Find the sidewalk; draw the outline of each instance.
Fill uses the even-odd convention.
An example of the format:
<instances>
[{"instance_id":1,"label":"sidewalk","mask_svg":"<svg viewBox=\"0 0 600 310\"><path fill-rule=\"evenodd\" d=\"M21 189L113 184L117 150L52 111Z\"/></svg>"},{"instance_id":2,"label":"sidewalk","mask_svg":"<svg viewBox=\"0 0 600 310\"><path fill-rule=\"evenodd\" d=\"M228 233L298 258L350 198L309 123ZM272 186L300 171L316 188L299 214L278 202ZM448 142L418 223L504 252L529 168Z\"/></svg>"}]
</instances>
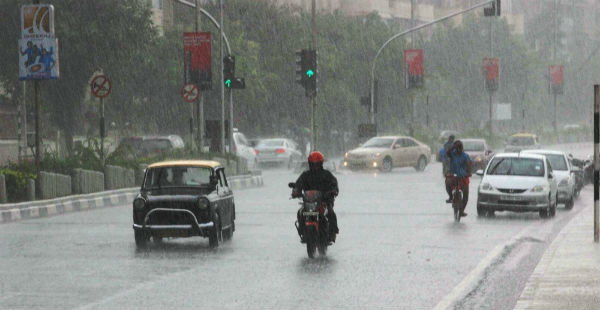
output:
<instances>
[{"instance_id":1,"label":"sidewalk","mask_svg":"<svg viewBox=\"0 0 600 310\"><path fill-rule=\"evenodd\" d=\"M534 309L600 309L600 244L593 243L593 203L578 215L560 232L544 254L538 265L529 279L515 306L515 310Z\"/></svg>"}]
</instances>

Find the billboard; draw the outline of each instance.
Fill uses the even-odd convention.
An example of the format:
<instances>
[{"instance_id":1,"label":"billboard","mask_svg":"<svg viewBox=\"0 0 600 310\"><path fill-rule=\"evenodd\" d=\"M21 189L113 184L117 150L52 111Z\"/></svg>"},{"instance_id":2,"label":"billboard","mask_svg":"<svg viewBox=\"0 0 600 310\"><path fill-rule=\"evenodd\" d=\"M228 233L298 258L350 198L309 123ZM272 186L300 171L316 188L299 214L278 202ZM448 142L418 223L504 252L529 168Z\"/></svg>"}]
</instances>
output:
<instances>
[{"instance_id":1,"label":"billboard","mask_svg":"<svg viewBox=\"0 0 600 310\"><path fill-rule=\"evenodd\" d=\"M59 78L58 42L57 38L38 38L34 39L19 39L19 80L38 80L55 79Z\"/></svg>"},{"instance_id":2,"label":"billboard","mask_svg":"<svg viewBox=\"0 0 600 310\"><path fill-rule=\"evenodd\" d=\"M550 88L553 94L563 94L564 72L564 67L561 65L553 65L549 67L549 76Z\"/></svg>"},{"instance_id":3,"label":"billboard","mask_svg":"<svg viewBox=\"0 0 600 310\"><path fill-rule=\"evenodd\" d=\"M189 33L184 33L184 84L194 83L202 90L209 90L212 88L211 57L211 48L212 44L210 32L193 32Z\"/></svg>"},{"instance_id":4,"label":"billboard","mask_svg":"<svg viewBox=\"0 0 600 310\"><path fill-rule=\"evenodd\" d=\"M498 89L499 79L499 58L483 58L482 71L485 81L486 89L489 91L495 91Z\"/></svg>"},{"instance_id":5,"label":"billboard","mask_svg":"<svg viewBox=\"0 0 600 310\"><path fill-rule=\"evenodd\" d=\"M404 60L405 80L406 88L422 87L424 83L423 53L423 49L411 49L409 50L404 50Z\"/></svg>"},{"instance_id":6,"label":"billboard","mask_svg":"<svg viewBox=\"0 0 600 310\"><path fill-rule=\"evenodd\" d=\"M33 5L23 5L21 8L21 38L18 43L19 63L19 79L24 80L38 80L55 79L59 78L58 41L54 34L54 7L51 5L44 5L37 4Z\"/></svg>"},{"instance_id":7,"label":"billboard","mask_svg":"<svg viewBox=\"0 0 600 310\"><path fill-rule=\"evenodd\" d=\"M54 36L54 7L51 5L43 4L37 4L33 5L23 5L21 8L21 36L23 39L44 38L48 37L53 38Z\"/></svg>"}]
</instances>

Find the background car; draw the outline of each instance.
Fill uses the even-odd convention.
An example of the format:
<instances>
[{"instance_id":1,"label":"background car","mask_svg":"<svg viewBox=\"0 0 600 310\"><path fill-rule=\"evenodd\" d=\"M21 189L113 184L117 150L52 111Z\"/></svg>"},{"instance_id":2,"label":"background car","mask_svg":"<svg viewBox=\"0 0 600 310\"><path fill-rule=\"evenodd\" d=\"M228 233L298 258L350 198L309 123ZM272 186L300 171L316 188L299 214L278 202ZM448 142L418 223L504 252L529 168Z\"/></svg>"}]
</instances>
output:
<instances>
[{"instance_id":1,"label":"background car","mask_svg":"<svg viewBox=\"0 0 600 310\"><path fill-rule=\"evenodd\" d=\"M489 161L493 156L493 151L489 148L485 139L459 139L463 142L464 152L468 154L472 161L472 172L480 169L485 169Z\"/></svg>"},{"instance_id":2,"label":"background car","mask_svg":"<svg viewBox=\"0 0 600 310\"><path fill-rule=\"evenodd\" d=\"M575 173L567 155L564 152L551 150L527 150L522 153L529 153L545 155L549 162L554 173L555 179L558 185L558 203L564 203L566 209L572 209L574 203L576 188L576 180Z\"/></svg>"},{"instance_id":3,"label":"background car","mask_svg":"<svg viewBox=\"0 0 600 310\"><path fill-rule=\"evenodd\" d=\"M239 157L245 160L249 169L256 169L257 167L256 150L252 147L250 143L244 134L238 131L237 128L234 128L233 139L234 137L234 153Z\"/></svg>"},{"instance_id":4,"label":"background car","mask_svg":"<svg viewBox=\"0 0 600 310\"><path fill-rule=\"evenodd\" d=\"M294 167L294 163L302 159L302 155L297 146L296 143L289 139L281 138L273 138L271 139L264 139L258 142L256 146L256 151L257 161L259 165L270 164L277 164L282 165L290 169Z\"/></svg>"},{"instance_id":5,"label":"background car","mask_svg":"<svg viewBox=\"0 0 600 310\"><path fill-rule=\"evenodd\" d=\"M168 135L166 136L139 136L122 138L117 149L126 152L130 152L136 156L150 156L159 154L163 152L178 149L183 149L185 145L182 138L177 135Z\"/></svg>"},{"instance_id":6,"label":"background car","mask_svg":"<svg viewBox=\"0 0 600 310\"><path fill-rule=\"evenodd\" d=\"M536 135L527 133L518 133L520 134L515 134L510 137L505 145L505 152L519 152L523 150L534 149L540 149L541 147L538 141L538 137Z\"/></svg>"},{"instance_id":7,"label":"background car","mask_svg":"<svg viewBox=\"0 0 600 310\"><path fill-rule=\"evenodd\" d=\"M492 216L495 211L534 212L539 212L540 217L555 216L557 201L557 186L551 165L545 155L519 153L502 153L493 157L485 171L478 169L477 174L482 176L482 180L478 188L477 211L479 216L487 215Z\"/></svg>"},{"instance_id":8,"label":"background car","mask_svg":"<svg viewBox=\"0 0 600 310\"><path fill-rule=\"evenodd\" d=\"M375 168L385 172L389 172L395 167L413 167L418 171L423 171L431 158L431 150L429 146L411 137L401 136L384 136L371 138L360 147L346 153L344 159L343 166L351 169L370 168Z\"/></svg>"}]
</instances>

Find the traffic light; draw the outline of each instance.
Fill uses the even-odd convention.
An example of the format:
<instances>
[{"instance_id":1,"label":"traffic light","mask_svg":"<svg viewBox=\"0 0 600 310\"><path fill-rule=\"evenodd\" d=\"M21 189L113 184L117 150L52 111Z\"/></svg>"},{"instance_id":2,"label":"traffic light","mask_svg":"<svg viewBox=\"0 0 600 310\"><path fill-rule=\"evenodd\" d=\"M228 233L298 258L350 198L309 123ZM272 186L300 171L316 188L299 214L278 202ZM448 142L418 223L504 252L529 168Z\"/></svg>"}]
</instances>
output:
<instances>
[{"instance_id":1,"label":"traffic light","mask_svg":"<svg viewBox=\"0 0 600 310\"><path fill-rule=\"evenodd\" d=\"M245 79L243 78L238 78L236 77L232 79L231 86L232 89L245 89Z\"/></svg>"},{"instance_id":2,"label":"traffic light","mask_svg":"<svg viewBox=\"0 0 600 310\"><path fill-rule=\"evenodd\" d=\"M304 49L296 51L296 83L302 85L305 89L305 93L307 97L311 97L315 96L318 90L317 86L318 80L318 72L317 67L318 63L316 50L311 50Z\"/></svg>"},{"instance_id":3,"label":"traffic light","mask_svg":"<svg viewBox=\"0 0 600 310\"><path fill-rule=\"evenodd\" d=\"M223 70L224 82L226 87L228 88L232 88L232 86L235 74L235 56L228 55L223 58L223 63L224 65Z\"/></svg>"},{"instance_id":4,"label":"traffic light","mask_svg":"<svg viewBox=\"0 0 600 310\"><path fill-rule=\"evenodd\" d=\"M305 87L306 83L305 75L304 74L306 67L306 56L307 50L303 49L301 50L296 51L296 82L304 87Z\"/></svg>"},{"instance_id":5,"label":"traffic light","mask_svg":"<svg viewBox=\"0 0 600 310\"><path fill-rule=\"evenodd\" d=\"M305 80L305 88L307 97L313 97L317 95L318 67L317 69L318 63L317 54L316 50L307 50L305 56L306 67L303 69Z\"/></svg>"},{"instance_id":6,"label":"traffic light","mask_svg":"<svg viewBox=\"0 0 600 310\"><path fill-rule=\"evenodd\" d=\"M495 0L492 2L492 6L489 8L484 8L484 16L500 16L501 12L501 0Z\"/></svg>"}]
</instances>

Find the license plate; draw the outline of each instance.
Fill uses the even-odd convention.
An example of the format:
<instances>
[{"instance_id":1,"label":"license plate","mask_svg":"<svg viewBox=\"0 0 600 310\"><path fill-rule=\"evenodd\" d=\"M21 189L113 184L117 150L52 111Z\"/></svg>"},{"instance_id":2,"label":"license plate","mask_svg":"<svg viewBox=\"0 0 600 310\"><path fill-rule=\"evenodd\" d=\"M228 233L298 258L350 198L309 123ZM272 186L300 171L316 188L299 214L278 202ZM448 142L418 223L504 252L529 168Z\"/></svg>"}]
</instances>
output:
<instances>
[{"instance_id":1,"label":"license plate","mask_svg":"<svg viewBox=\"0 0 600 310\"><path fill-rule=\"evenodd\" d=\"M303 215L306 216L316 216L320 213L318 212L303 212Z\"/></svg>"},{"instance_id":2,"label":"license plate","mask_svg":"<svg viewBox=\"0 0 600 310\"><path fill-rule=\"evenodd\" d=\"M501 196L501 200L517 201L521 201L525 200L524 197L518 196Z\"/></svg>"}]
</instances>

